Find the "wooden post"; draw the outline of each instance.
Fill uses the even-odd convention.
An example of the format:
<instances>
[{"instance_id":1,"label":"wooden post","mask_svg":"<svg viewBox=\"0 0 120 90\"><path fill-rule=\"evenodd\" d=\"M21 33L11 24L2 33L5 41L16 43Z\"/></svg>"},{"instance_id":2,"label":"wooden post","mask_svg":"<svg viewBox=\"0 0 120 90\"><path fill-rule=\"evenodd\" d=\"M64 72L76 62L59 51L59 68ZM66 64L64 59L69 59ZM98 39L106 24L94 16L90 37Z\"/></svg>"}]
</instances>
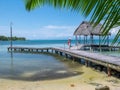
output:
<instances>
[{"instance_id":1,"label":"wooden post","mask_svg":"<svg viewBox=\"0 0 120 90\"><path fill-rule=\"evenodd\" d=\"M101 53L101 36L99 34L99 49Z\"/></svg>"},{"instance_id":2,"label":"wooden post","mask_svg":"<svg viewBox=\"0 0 120 90\"><path fill-rule=\"evenodd\" d=\"M90 36L91 40L91 44L92 46L94 42L93 39L93 35Z\"/></svg>"},{"instance_id":3,"label":"wooden post","mask_svg":"<svg viewBox=\"0 0 120 90\"><path fill-rule=\"evenodd\" d=\"M27 50L30 52L30 49Z\"/></svg>"},{"instance_id":4,"label":"wooden post","mask_svg":"<svg viewBox=\"0 0 120 90\"><path fill-rule=\"evenodd\" d=\"M107 44L109 47L109 34L107 37Z\"/></svg>"},{"instance_id":5,"label":"wooden post","mask_svg":"<svg viewBox=\"0 0 120 90\"><path fill-rule=\"evenodd\" d=\"M84 45L85 43L85 35L84 37Z\"/></svg>"},{"instance_id":6,"label":"wooden post","mask_svg":"<svg viewBox=\"0 0 120 90\"><path fill-rule=\"evenodd\" d=\"M33 52L33 49L30 50Z\"/></svg>"},{"instance_id":7,"label":"wooden post","mask_svg":"<svg viewBox=\"0 0 120 90\"><path fill-rule=\"evenodd\" d=\"M85 60L85 66L88 67L88 62L89 61Z\"/></svg>"},{"instance_id":8,"label":"wooden post","mask_svg":"<svg viewBox=\"0 0 120 90\"><path fill-rule=\"evenodd\" d=\"M112 50L112 48L110 46L109 49L110 53Z\"/></svg>"},{"instance_id":9,"label":"wooden post","mask_svg":"<svg viewBox=\"0 0 120 90\"><path fill-rule=\"evenodd\" d=\"M111 70L109 66L107 68L107 72L108 76L111 76Z\"/></svg>"},{"instance_id":10,"label":"wooden post","mask_svg":"<svg viewBox=\"0 0 120 90\"><path fill-rule=\"evenodd\" d=\"M69 55L65 54L65 57L68 58L68 56Z\"/></svg>"},{"instance_id":11,"label":"wooden post","mask_svg":"<svg viewBox=\"0 0 120 90\"><path fill-rule=\"evenodd\" d=\"M101 38L99 34L99 47L101 43Z\"/></svg>"},{"instance_id":12,"label":"wooden post","mask_svg":"<svg viewBox=\"0 0 120 90\"><path fill-rule=\"evenodd\" d=\"M79 34L79 43L83 43L81 41L81 36Z\"/></svg>"},{"instance_id":13,"label":"wooden post","mask_svg":"<svg viewBox=\"0 0 120 90\"><path fill-rule=\"evenodd\" d=\"M58 51L56 51L56 54L58 54Z\"/></svg>"},{"instance_id":14,"label":"wooden post","mask_svg":"<svg viewBox=\"0 0 120 90\"><path fill-rule=\"evenodd\" d=\"M91 51L93 51L93 46L92 48L93 42L93 35L91 33L90 38L91 43L90 50Z\"/></svg>"},{"instance_id":15,"label":"wooden post","mask_svg":"<svg viewBox=\"0 0 120 90\"><path fill-rule=\"evenodd\" d=\"M48 53L48 48L47 51Z\"/></svg>"},{"instance_id":16,"label":"wooden post","mask_svg":"<svg viewBox=\"0 0 120 90\"><path fill-rule=\"evenodd\" d=\"M60 56L62 56L62 52L60 52Z\"/></svg>"},{"instance_id":17,"label":"wooden post","mask_svg":"<svg viewBox=\"0 0 120 90\"><path fill-rule=\"evenodd\" d=\"M91 68L93 64L90 60L89 65Z\"/></svg>"},{"instance_id":18,"label":"wooden post","mask_svg":"<svg viewBox=\"0 0 120 90\"><path fill-rule=\"evenodd\" d=\"M36 49L36 52L38 52L38 49Z\"/></svg>"},{"instance_id":19,"label":"wooden post","mask_svg":"<svg viewBox=\"0 0 120 90\"><path fill-rule=\"evenodd\" d=\"M10 45L11 48L11 52L12 50L12 45L13 47L12 38L12 21L10 24L10 41L11 41L10 43L11 47Z\"/></svg>"},{"instance_id":20,"label":"wooden post","mask_svg":"<svg viewBox=\"0 0 120 90\"><path fill-rule=\"evenodd\" d=\"M75 57L72 57L72 62L74 65L75 61Z\"/></svg>"},{"instance_id":21,"label":"wooden post","mask_svg":"<svg viewBox=\"0 0 120 90\"><path fill-rule=\"evenodd\" d=\"M51 50L53 54L53 49L51 49Z\"/></svg>"},{"instance_id":22,"label":"wooden post","mask_svg":"<svg viewBox=\"0 0 120 90\"><path fill-rule=\"evenodd\" d=\"M86 45L88 43L87 40L87 34L86 37Z\"/></svg>"},{"instance_id":23,"label":"wooden post","mask_svg":"<svg viewBox=\"0 0 120 90\"><path fill-rule=\"evenodd\" d=\"M78 39L76 34L76 47L78 44Z\"/></svg>"},{"instance_id":24,"label":"wooden post","mask_svg":"<svg viewBox=\"0 0 120 90\"><path fill-rule=\"evenodd\" d=\"M69 59L72 59L72 57L73 56L69 55Z\"/></svg>"},{"instance_id":25,"label":"wooden post","mask_svg":"<svg viewBox=\"0 0 120 90\"><path fill-rule=\"evenodd\" d=\"M77 58L79 59L79 63L81 64L81 58Z\"/></svg>"},{"instance_id":26,"label":"wooden post","mask_svg":"<svg viewBox=\"0 0 120 90\"><path fill-rule=\"evenodd\" d=\"M101 66L100 69L100 71L103 71L103 68L105 67Z\"/></svg>"},{"instance_id":27,"label":"wooden post","mask_svg":"<svg viewBox=\"0 0 120 90\"><path fill-rule=\"evenodd\" d=\"M9 52L9 47L8 50Z\"/></svg>"}]
</instances>

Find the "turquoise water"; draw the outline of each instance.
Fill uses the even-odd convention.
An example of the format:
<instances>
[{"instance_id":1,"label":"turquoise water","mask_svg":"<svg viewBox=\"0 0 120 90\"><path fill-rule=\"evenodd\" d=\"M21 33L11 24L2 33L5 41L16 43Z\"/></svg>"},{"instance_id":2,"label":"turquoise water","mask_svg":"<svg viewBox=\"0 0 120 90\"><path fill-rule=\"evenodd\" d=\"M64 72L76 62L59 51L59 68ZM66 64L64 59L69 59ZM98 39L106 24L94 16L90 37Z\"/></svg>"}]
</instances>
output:
<instances>
[{"instance_id":1,"label":"turquoise water","mask_svg":"<svg viewBox=\"0 0 120 90\"><path fill-rule=\"evenodd\" d=\"M42 80L58 78L62 78L74 75L77 75L70 71L69 72L69 67L65 64L59 60L58 60L54 57L50 55L43 54L19 53L11 53L7 52L7 47L11 46L9 41L0 41L0 78L9 79L26 80ZM13 42L13 46L31 47L63 47L67 48L67 40L33 40L29 40L27 41L15 41ZM115 56L120 57L120 52L103 52L103 54ZM72 45L76 44L75 43L75 41L72 41Z\"/></svg>"}]
</instances>

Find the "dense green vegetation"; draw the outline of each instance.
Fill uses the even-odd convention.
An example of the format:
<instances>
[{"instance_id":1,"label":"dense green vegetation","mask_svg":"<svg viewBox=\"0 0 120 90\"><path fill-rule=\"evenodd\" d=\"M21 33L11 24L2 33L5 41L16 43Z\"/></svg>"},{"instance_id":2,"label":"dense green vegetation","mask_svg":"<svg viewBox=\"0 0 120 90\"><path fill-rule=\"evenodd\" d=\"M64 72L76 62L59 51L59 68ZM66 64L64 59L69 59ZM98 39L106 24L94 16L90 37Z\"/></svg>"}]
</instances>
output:
<instances>
[{"instance_id":1,"label":"dense green vegetation","mask_svg":"<svg viewBox=\"0 0 120 90\"><path fill-rule=\"evenodd\" d=\"M0 40L3 41L7 41L11 40L11 37L1 36L0 35ZM13 41L20 40L26 40L26 38L22 37L15 37L17 36L13 37L12 38Z\"/></svg>"}]
</instances>

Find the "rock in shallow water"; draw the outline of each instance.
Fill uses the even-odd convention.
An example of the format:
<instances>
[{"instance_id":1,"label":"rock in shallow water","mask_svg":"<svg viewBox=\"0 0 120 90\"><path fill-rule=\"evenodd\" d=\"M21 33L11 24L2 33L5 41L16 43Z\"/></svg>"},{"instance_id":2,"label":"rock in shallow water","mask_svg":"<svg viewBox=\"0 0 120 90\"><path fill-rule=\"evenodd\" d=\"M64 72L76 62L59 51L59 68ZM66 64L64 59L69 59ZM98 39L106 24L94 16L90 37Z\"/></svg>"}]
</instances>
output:
<instances>
[{"instance_id":1,"label":"rock in shallow water","mask_svg":"<svg viewBox=\"0 0 120 90\"><path fill-rule=\"evenodd\" d=\"M107 86L100 85L96 87L95 90L109 90L111 89Z\"/></svg>"}]
</instances>

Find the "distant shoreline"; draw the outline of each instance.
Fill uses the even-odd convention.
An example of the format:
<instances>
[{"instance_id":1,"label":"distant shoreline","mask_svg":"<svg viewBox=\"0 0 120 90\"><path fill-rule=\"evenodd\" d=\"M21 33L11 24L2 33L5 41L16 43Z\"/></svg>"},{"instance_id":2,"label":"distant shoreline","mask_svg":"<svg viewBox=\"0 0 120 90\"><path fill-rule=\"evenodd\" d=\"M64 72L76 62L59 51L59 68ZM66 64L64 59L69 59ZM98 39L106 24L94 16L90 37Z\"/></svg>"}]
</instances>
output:
<instances>
[{"instance_id":1,"label":"distant shoreline","mask_svg":"<svg viewBox=\"0 0 120 90\"><path fill-rule=\"evenodd\" d=\"M12 41L19 41L17 40L21 41L25 41L27 39L24 37L18 37L14 36L13 38L12 36ZM11 39L11 37L1 36L0 37L0 41L10 41Z\"/></svg>"}]
</instances>

